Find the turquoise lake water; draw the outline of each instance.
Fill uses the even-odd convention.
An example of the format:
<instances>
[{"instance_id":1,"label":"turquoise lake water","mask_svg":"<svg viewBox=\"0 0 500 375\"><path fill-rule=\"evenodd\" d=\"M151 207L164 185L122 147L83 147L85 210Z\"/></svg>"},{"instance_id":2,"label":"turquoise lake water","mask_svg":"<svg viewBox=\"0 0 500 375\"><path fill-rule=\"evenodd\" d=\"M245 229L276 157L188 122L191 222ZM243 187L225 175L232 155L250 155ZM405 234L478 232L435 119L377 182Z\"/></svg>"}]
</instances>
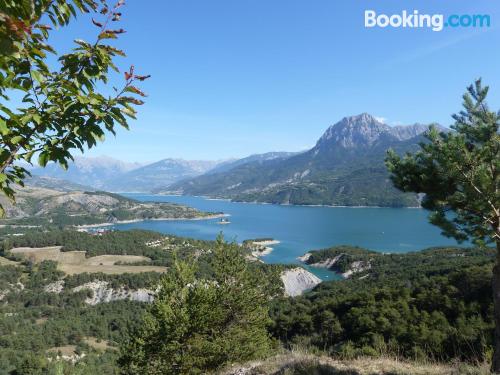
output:
<instances>
[{"instance_id":1,"label":"turquoise lake water","mask_svg":"<svg viewBox=\"0 0 500 375\"><path fill-rule=\"evenodd\" d=\"M273 246L273 252L261 259L267 263L300 263L296 258L310 250L345 244L355 245L382 252L408 252L435 246L458 245L455 241L441 235L439 229L429 224L427 218L428 213L422 209L392 208L363 208L329 207L287 206L230 202L223 200L212 200L199 197L150 195L131 193L122 195L142 201L170 202L187 205L204 211L223 212L230 215L229 219L231 223L227 225L218 225L218 219L191 221L148 221L114 225L114 229L122 230L136 228L152 230L168 234L207 240L214 240L218 233L222 231L226 239L240 242L246 239L268 237L279 240L280 244ZM320 269L310 269L322 279L337 278L332 272Z\"/></svg>"}]
</instances>

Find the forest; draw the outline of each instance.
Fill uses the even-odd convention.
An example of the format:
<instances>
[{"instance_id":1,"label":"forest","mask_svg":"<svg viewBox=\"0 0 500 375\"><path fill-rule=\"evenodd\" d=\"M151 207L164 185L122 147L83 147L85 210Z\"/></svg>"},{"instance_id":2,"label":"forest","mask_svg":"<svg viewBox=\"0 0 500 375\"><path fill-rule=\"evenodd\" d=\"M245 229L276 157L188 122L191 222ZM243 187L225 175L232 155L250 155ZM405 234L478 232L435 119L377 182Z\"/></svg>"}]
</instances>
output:
<instances>
[{"instance_id":1,"label":"forest","mask_svg":"<svg viewBox=\"0 0 500 375\"><path fill-rule=\"evenodd\" d=\"M343 253L345 260L338 272L348 269L350 264L359 260L369 261L372 267L342 281L324 282L310 292L295 298L280 297L279 288L269 303L269 318L268 333L274 342L273 350L299 347L343 358L366 356L392 355L412 359L430 359L440 361L455 359L472 363L488 359L491 355L493 334L491 288L490 283L495 251L488 248L435 248L407 254L383 254L360 248L343 246L312 252L308 262L318 262ZM72 288L96 280L107 281L112 288L154 289L162 278L157 272L119 275L93 274L64 275L51 260L36 264L23 260L15 265L0 266L0 288L3 292L0 304L0 331L5 332L0 339L0 373L48 374L63 369L69 373L119 373L118 360L121 347L130 339L130 334L137 330L143 315L149 308L147 303L124 300L89 305L84 302L91 291L74 292ZM18 246L63 246L63 250L86 250L89 256L108 254L146 255L158 264L171 266L174 252L184 259L197 255L198 277L210 278L213 273L210 263L211 253L215 246L213 241L201 241L162 235L154 232L133 230L95 235L73 231L30 232L23 236L4 236L2 256L9 255L8 249ZM272 285L280 284L278 276L283 267L254 263L250 266ZM70 347L74 354L85 353L85 357L73 362L48 360ZM59 293L48 292L45 286L64 279L64 289ZM145 244L162 240L163 252L170 256L159 256L160 249ZM206 249L203 256L199 249Z\"/></svg>"}]
</instances>

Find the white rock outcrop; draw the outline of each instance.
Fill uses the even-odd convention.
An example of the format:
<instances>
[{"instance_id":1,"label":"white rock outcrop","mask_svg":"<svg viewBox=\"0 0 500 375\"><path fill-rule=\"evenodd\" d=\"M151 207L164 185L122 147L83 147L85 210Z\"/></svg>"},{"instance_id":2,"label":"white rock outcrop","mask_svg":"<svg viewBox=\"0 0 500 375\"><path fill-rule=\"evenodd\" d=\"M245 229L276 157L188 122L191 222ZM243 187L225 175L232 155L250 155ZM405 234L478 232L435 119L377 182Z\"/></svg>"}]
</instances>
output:
<instances>
[{"instance_id":1,"label":"white rock outcrop","mask_svg":"<svg viewBox=\"0 0 500 375\"><path fill-rule=\"evenodd\" d=\"M75 292L86 290L92 290L92 296L86 298L85 302L90 305L95 305L99 303L104 303L119 300L129 300L143 302L152 302L154 298L154 291L147 289L142 289L132 290L122 287L118 289L115 289L108 287L109 282L103 281L93 281L76 287L72 289Z\"/></svg>"},{"instance_id":2,"label":"white rock outcrop","mask_svg":"<svg viewBox=\"0 0 500 375\"><path fill-rule=\"evenodd\" d=\"M52 283L48 284L44 286L44 291L50 293L56 293L58 294L62 292L64 288L64 280L59 280Z\"/></svg>"},{"instance_id":3,"label":"white rock outcrop","mask_svg":"<svg viewBox=\"0 0 500 375\"><path fill-rule=\"evenodd\" d=\"M295 268L284 271L281 275L281 279L284 285L285 291L285 296L296 296L300 295L305 291L313 288L321 282L319 278L310 272L300 267Z\"/></svg>"},{"instance_id":4,"label":"white rock outcrop","mask_svg":"<svg viewBox=\"0 0 500 375\"><path fill-rule=\"evenodd\" d=\"M309 264L313 267L330 269L331 268L345 255L343 254L339 254L333 258L329 258L323 261L311 264Z\"/></svg>"}]
</instances>

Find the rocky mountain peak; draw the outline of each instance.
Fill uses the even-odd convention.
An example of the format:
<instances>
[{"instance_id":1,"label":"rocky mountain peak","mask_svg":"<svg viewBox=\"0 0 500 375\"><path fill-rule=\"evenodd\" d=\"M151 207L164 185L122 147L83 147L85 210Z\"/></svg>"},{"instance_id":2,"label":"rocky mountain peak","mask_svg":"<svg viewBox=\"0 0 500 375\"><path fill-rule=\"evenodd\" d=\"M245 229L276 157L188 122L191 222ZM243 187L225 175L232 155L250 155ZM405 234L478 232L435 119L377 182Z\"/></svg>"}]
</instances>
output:
<instances>
[{"instance_id":1,"label":"rocky mountain peak","mask_svg":"<svg viewBox=\"0 0 500 375\"><path fill-rule=\"evenodd\" d=\"M362 146L371 146L374 142L378 140L381 134L390 130L390 127L378 120L373 116L367 113L363 113L356 116L345 117L340 121L328 128L317 143L316 148L321 147L325 145L336 144L346 148L350 148Z\"/></svg>"}]
</instances>

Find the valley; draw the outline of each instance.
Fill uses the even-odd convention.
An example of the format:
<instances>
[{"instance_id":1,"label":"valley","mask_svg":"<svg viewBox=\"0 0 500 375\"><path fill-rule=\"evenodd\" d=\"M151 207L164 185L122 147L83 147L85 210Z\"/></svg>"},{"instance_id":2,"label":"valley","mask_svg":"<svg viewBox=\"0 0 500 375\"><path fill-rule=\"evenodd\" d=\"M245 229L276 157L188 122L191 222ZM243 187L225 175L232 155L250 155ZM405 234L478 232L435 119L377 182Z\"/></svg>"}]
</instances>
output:
<instances>
[{"instance_id":1,"label":"valley","mask_svg":"<svg viewBox=\"0 0 500 375\"><path fill-rule=\"evenodd\" d=\"M174 274L182 275L179 264L192 264L195 277L188 287L218 291L222 269L214 260L236 249L244 267L269 297L255 308L269 309L265 331L280 349L263 363L244 365L250 368L299 368L352 369L365 359L389 356L384 368L401 368L392 358L419 360L436 358L448 364L437 364L431 371L455 371L449 361L464 361L458 365L475 373L492 344L492 308L490 279L495 258L494 249L457 243L429 224L426 212L420 208L421 196L400 192L393 187L383 160L389 148L400 154L415 150L428 126L390 127L367 114L345 118L328 128L312 149L300 153L272 152L234 160L208 162L167 159L143 166L106 159L75 161L72 171L62 176L52 165L44 176L35 174L27 180L27 187L16 189L16 205L3 198L1 202L8 216L0 221L0 328L7 332L0 343L0 373L36 362L36 367L53 370L55 365L70 373L84 367L86 372L118 374L124 350L141 330L142 318L162 302L162 291ZM430 368L409 362L413 374ZM156 192L152 193L115 193L121 190ZM298 356L296 348L307 351Z\"/></svg>"}]
</instances>

